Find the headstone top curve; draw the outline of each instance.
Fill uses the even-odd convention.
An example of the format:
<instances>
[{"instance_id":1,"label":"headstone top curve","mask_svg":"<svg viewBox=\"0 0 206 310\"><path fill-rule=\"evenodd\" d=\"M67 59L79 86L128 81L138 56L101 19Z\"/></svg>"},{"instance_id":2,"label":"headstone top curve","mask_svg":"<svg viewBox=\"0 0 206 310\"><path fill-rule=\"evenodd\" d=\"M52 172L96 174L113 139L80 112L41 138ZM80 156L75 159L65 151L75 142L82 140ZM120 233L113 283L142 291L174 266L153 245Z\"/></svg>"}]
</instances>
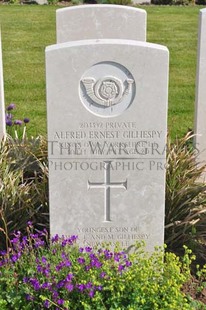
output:
<instances>
[{"instance_id":1,"label":"headstone top curve","mask_svg":"<svg viewBox=\"0 0 206 310\"><path fill-rule=\"evenodd\" d=\"M84 9L85 10L98 8L105 9L109 8L110 9L115 9L128 10L136 12L140 12L145 15L147 15L147 13L144 9L136 8L128 6L117 5L107 4L90 4L86 5L82 5L70 7L62 8L56 10L57 15L58 14L62 12L75 10L80 10Z\"/></svg>"},{"instance_id":2,"label":"headstone top curve","mask_svg":"<svg viewBox=\"0 0 206 310\"><path fill-rule=\"evenodd\" d=\"M64 43L62 42L90 39L103 39L107 38L122 39L131 39L143 41L146 41L146 18L147 14L145 10L136 8L118 5L96 4L98 5L84 5L59 9L56 12L56 25L57 43Z\"/></svg>"},{"instance_id":3,"label":"headstone top curve","mask_svg":"<svg viewBox=\"0 0 206 310\"><path fill-rule=\"evenodd\" d=\"M106 44L111 45L115 44L122 45L128 45L135 46L146 47L161 50L169 52L168 48L166 46L154 43L151 43L133 40L128 40L108 39L100 39L102 40L96 39L91 39L89 40L84 40L72 41L56 44L51 45L46 47L46 52L47 52L58 49L58 50L62 48L75 46L94 45L104 45Z\"/></svg>"}]
</instances>

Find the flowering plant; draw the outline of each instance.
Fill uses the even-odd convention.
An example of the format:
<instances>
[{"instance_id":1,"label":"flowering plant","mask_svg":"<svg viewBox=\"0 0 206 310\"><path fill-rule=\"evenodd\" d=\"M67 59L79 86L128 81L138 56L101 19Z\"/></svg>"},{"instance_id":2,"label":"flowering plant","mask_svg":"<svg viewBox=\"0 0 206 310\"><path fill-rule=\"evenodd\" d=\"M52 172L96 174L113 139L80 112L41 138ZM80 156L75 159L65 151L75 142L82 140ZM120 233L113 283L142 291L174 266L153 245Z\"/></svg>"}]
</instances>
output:
<instances>
[{"instance_id":1,"label":"flowering plant","mask_svg":"<svg viewBox=\"0 0 206 310\"><path fill-rule=\"evenodd\" d=\"M12 119L14 118L13 111L14 110L16 109L16 105L13 103L12 103L8 105L6 109L6 123L7 129L10 135L12 135L13 133L13 127L14 129L14 133L16 139L22 138L20 139L24 140L26 136L26 129L27 125L30 121L30 119L26 117L22 120L16 119L17 120ZM23 124L23 131L20 129L22 126Z\"/></svg>"},{"instance_id":2,"label":"flowering plant","mask_svg":"<svg viewBox=\"0 0 206 310\"><path fill-rule=\"evenodd\" d=\"M27 228L28 236L24 236L18 231L14 233L14 237L10 241L10 247L0 253L0 302L1 310L12 309L62 309L81 310L86 309L90 310L123 309L133 310L142 309L178 309L180 304L182 309L193 309L190 303L181 291L181 286L189 278L188 255L187 253L187 264L181 263L175 255L170 253L165 254L165 264L163 260L163 251L157 248L152 255L146 254L140 244L132 254L127 254L117 247L112 251L107 244L101 248L79 247L76 242L77 236L66 237L57 235L49 240L47 231L35 232L30 222Z\"/></svg>"}]
</instances>

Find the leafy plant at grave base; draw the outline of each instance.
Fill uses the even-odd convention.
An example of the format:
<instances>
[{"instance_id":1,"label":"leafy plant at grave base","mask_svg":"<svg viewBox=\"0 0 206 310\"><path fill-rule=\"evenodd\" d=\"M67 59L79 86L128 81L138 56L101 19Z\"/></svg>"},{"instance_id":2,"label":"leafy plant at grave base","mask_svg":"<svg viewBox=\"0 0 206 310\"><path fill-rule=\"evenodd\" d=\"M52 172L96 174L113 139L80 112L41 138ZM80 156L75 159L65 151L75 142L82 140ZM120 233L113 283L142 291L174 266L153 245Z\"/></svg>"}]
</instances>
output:
<instances>
[{"instance_id":1,"label":"leafy plant at grave base","mask_svg":"<svg viewBox=\"0 0 206 310\"><path fill-rule=\"evenodd\" d=\"M166 198L165 221L165 242L167 245L169 250L171 250L178 254L182 254L181 249L184 244L191 248L198 259L204 263L206 262L206 191L206 184L201 181L200 177L205 169L205 166L198 166L197 163L196 152L190 145L193 137L191 133L188 133L183 139L177 140L173 143L168 139L167 169L166 182Z\"/></svg>"},{"instance_id":2,"label":"leafy plant at grave base","mask_svg":"<svg viewBox=\"0 0 206 310\"><path fill-rule=\"evenodd\" d=\"M194 309L191 304L193 300L187 297L181 292L181 288L190 278L190 265L193 258L190 250L186 250L182 261L172 253L164 253L163 249L158 248L151 254L146 253L142 244L137 244L134 252L126 255L118 246L112 251L106 243L102 248L93 249L89 247L79 248L76 244L76 235L69 238L55 236L49 241L47 232L34 233L32 223L28 223L27 236L23 235L18 231L10 241L11 245L7 252L2 252L0 259L0 300L1 310L12 309L19 310L40 309L105 310L120 310L173 309L178 309L180 304L182 310ZM201 303L197 302L198 308L201 309Z\"/></svg>"},{"instance_id":3,"label":"leafy plant at grave base","mask_svg":"<svg viewBox=\"0 0 206 310\"><path fill-rule=\"evenodd\" d=\"M14 139L7 135L5 139L0 144L0 249L8 247L8 236L15 230L25 230L28 220L32 219L34 223L37 227L48 226L48 182L47 151L46 140L41 137L21 140L17 139Z\"/></svg>"}]
</instances>

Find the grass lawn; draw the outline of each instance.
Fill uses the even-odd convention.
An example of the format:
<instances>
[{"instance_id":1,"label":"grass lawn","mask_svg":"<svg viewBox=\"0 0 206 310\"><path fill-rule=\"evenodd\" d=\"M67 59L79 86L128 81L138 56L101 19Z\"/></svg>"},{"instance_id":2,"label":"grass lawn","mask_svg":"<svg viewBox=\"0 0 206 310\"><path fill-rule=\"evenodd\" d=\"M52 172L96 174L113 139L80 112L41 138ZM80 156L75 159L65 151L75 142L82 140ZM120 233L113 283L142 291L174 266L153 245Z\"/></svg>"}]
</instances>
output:
<instances>
[{"instance_id":1,"label":"grass lawn","mask_svg":"<svg viewBox=\"0 0 206 310\"><path fill-rule=\"evenodd\" d=\"M3 57L5 90L5 97L6 105L14 101L17 105L18 109L16 113L17 118L26 117L31 117L31 122L30 129L32 134L46 134L46 106L45 83L45 57L44 52L46 45L55 44L55 12L58 6L36 6L0 5L0 20L2 31ZM140 6L148 12L148 22L147 41L165 45L169 48L170 54L170 76L169 99L169 118L168 125L170 134L174 137L176 136L181 137L187 132L188 128L193 128L195 88L196 62L198 27L198 14L201 7L197 6L186 7L156 6Z\"/></svg>"}]
</instances>

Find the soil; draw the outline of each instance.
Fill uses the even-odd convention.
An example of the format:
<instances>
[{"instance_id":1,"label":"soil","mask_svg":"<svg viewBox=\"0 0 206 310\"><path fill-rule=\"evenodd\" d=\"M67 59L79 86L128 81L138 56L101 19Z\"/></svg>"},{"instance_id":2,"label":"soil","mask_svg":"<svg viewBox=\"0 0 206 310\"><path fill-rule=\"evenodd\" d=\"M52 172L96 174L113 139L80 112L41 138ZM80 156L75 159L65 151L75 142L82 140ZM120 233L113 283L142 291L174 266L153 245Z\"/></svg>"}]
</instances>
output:
<instances>
[{"instance_id":1,"label":"soil","mask_svg":"<svg viewBox=\"0 0 206 310\"><path fill-rule=\"evenodd\" d=\"M192 277L192 278L189 282L184 285L182 290L186 295L190 295L193 299L201 302L205 304L206 306L206 287L200 290L202 283L199 281L194 277ZM205 307L204 309L206 309Z\"/></svg>"}]
</instances>

